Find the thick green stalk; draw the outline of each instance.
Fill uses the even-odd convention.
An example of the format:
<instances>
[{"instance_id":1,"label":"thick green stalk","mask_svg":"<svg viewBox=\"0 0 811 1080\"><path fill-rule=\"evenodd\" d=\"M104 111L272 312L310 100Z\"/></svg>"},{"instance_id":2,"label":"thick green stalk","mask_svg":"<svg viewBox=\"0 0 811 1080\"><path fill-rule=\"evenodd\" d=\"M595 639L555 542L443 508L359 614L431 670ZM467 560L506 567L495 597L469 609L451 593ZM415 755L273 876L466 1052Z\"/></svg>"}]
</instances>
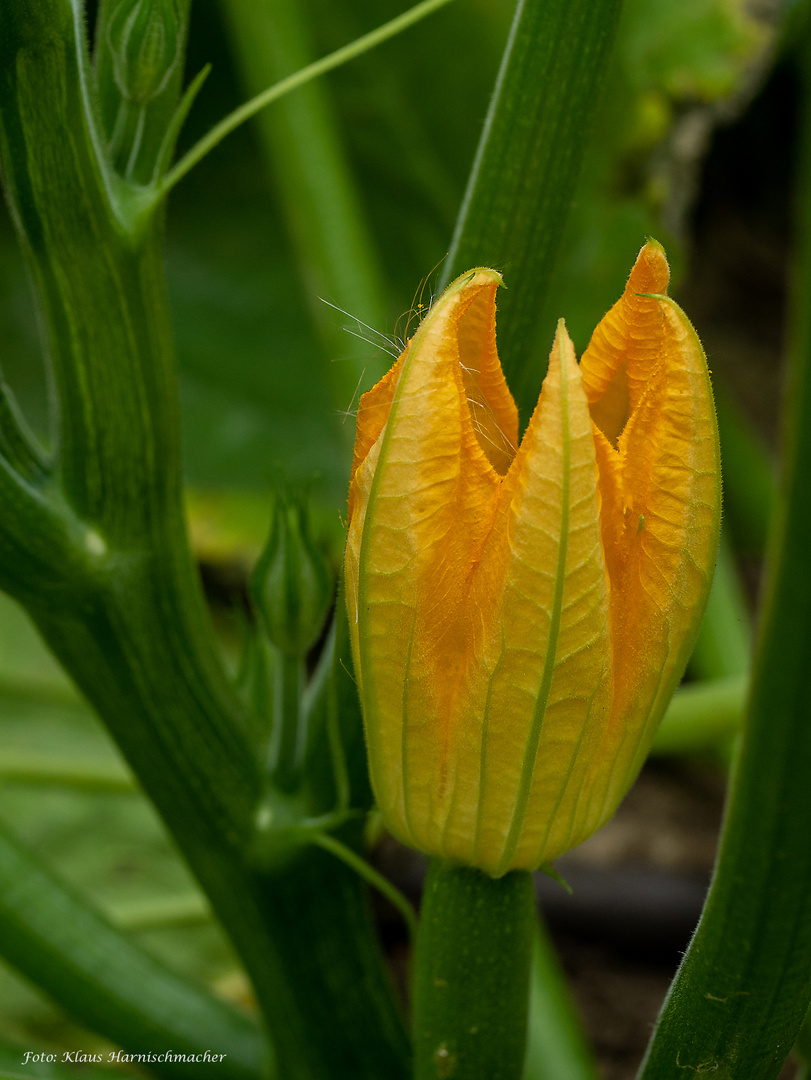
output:
<instances>
[{"instance_id":1,"label":"thick green stalk","mask_svg":"<svg viewBox=\"0 0 811 1080\"><path fill-rule=\"evenodd\" d=\"M128 758L204 880L212 875L202 866L233 861L235 847L246 830L259 787L258 769L234 719L241 714L220 670L205 609L186 544L182 518L179 413L157 227L134 231L126 215L125 191L105 166L87 99L87 58L77 51L83 28L75 7L60 0L48 0L33 15L28 5L4 5L0 17L2 77L0 145L4 176L43 311L59 407L55 474L28 498L19 518L10 507L3 520L3 534L10 533L32 508L47 507L53 526L38 535L54 584L35 575L24 560L5 559L1 584L26 604L46 639L111 727Z\"/></svg>"},{"instance_id":2,"label":"thick green stalk","mask_svg":"<svg viewBox=\"0 0 811 1080\"><path fill-rule=\"evenodd\" d=\"M169 517L161 527L176 545L182 526L179 509L181 474L178 432L179 415L170 330L160 258L160 230L153 223L146 234L135 226L131 212L135 194L106 167L98 134L86 109L87 64L68 43L76 30L77 15L68 4L51 1L38 6L38 16L17 13L18 5L5 5L0 17L2 77L2 151L4 176L43 311L59 403L58 444L59 487L76 516L98 534L89 542L90 555L101 555L116 542L129 546L154 531L156 518ZM37 108L42 101L55 103L53 108Z\"/></svg>"},{"instance_id":3,"label":"thick green stalk","mask_svg":"<svg viewBox=\"0 0 811 1080\"><path fill-rule=\"evenodd\" d=\"M183 527L178 396L161 263L159 221L145 217L143 193L116 177L105 156L84 41L83 13L77 0L10 1L0 5L0 149L7 189L40 300L59 408L55 469L41 477L22 476L13 463L0 457L0 494L7 496L0 528L0 584L23 601L51 647L102 717L172 832L244 961L271 1029L280 1074L310 1080L403 1075L406 1056L402 1032L367 916L363 891L354 875L321 851L309 850L276 877L256 869L248 856L262 781L240 704L221 667ZM329 979L301 960L308 952L332 958ZM35 968L33 952L14 961Z\"/></svg>"},{"instance_id":4,"label":"thick green stalk","mask_svg":"<svg viewBox=\"0 0 811 1080\"><path fill-rule=\"evenodd\" d=\"M530 873L517 870L495 880L473 868L453 867L434 860L425 885L414 963L414 1027L416 1080L521 1080L525 1055L530 967L535 919L535 896Z\"/></svg>"},{"instance_id":5,"label":"thick green stalk","mask_svg":"<svg viewBox=\"0 0 811 1080\"><path fill-rule=\"evenodd\" d=\"M542 372L530 369L537 332L538 317L552 272L586 141L595 117L621 7L621 0L519 0L510 35L439 289L470 267L482 264L504 271L508 289L500 299L499 350L504 372L522 410L528 413L535 404Z\"/></svg>"},{"instance_id":6,"label":"thick green stalk","mask_svg":"<svg viewBox=\"0 0 811 1080\"><path fill-rule=\"evenodd\" d=\"M808 572L808 552L811 545L811 505L808 498L808 478L811 473L811 241L811 50L807 41L805 53L805 109L801 127L805 140L799 191L799 251L795 269L794 318L783 464L782 502L778 509L766 599L753 672L752 692L732 781L717 867L702 918L662 1012L641 1076L648 1080L683 1077L686 1070L708 1072L719 1079L774 1080L801 1026L811 995L811 788L811 684L807 676L811 661L811 576Z\"/></svg>"},{"instance_id":7,"label":"thick green stalk","mask_svg":"<svg viewBox=\"0 0 811 1080\"><path fill-rule=\"evenodd\" d=\"M209 1050L226 1055L217 1066L217 1075L232 1080L259 1077L267 1050L256 1023L171 973L112 926L61 883L0 827L0 954L21 969L74 1017L132 1053L153 1053L170 1048L177 1053L195 1055ZM154 1071L165 1076L198 1076L199 1063L154 1062Z\"/></svg>"}]
</instances>

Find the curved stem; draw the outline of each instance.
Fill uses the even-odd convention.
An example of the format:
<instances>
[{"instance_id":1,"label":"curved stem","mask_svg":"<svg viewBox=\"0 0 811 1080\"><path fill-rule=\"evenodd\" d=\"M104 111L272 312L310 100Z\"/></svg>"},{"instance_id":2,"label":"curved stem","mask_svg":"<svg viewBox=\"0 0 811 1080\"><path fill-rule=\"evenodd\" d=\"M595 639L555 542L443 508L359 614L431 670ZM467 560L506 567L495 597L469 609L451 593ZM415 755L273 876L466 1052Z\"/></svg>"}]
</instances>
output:
<instances>
[{"instance_id":1,"label":"curved stem","mask_svg":"<svg viewBox=\"0 0 811 1080\"><path fill-rule=\"evenodd\" d=\"M327 82L314 79L257 116L256 129L267 172L278 195L310 317L325 356L342 360L327 366L332 399L337 409L345 409L358 383L373 384L384 373L379 364L357 340L349 337L323 299L373 325L385 325L384 273L366 217L366 208L349 160ZM230 30L235 61L246 93L253 95L295 71L304 70L313 58L310 28L300 0L219 0ZM352 425L341 425L340 436L348 452Z\"/></svg>"},{"instance_id":2,"label":"curved stem","mask_svg":"<svg viewBox=\"0 0 811 1080\"><path fill-rule=\"evenodd\" d=\"M0 377L0 452L14 469L24 478L35 483L44 480L49 471L49 464L37 445L17 407L16 401L9 388Z\"/></svg>"},{"instance_id":3,"label":"curved stem","mask_svg":"<svg viewBox=\"0 0 811 1080\"><path fill-rule=\"evenodd\" d=\"M367 862L346 845L327 833L318 833L313 838L313 843L332 854L343 862L383 896L399 911L405 920L412 942L416 939L418 923L413 907L403 894Z\"/></svg>"},{"instance_id":4,"label":"curved stem","mask_svg":"<svg viewBox=\"0 0 811 1080\"><path fill-rule=\"evenodd\" d=\"M434 11L446 5L452 0L423 0L412 8L362 37L281 80L235 110L221 121L193 146L173 168L167 172L157 188L158 197L163 197L209 152L234 130L268 105L295 89L359 56L413 25Z\"/></svg>"}]
</instances>

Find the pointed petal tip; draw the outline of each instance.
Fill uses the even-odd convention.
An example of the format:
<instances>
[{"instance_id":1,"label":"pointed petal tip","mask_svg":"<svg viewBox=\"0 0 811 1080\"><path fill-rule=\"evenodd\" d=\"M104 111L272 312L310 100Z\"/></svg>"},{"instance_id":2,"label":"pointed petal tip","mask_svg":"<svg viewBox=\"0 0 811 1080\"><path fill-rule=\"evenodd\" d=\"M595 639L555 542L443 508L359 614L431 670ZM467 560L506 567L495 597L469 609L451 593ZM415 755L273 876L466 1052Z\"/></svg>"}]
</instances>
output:
<instances>
[{"instance_id":1,"label":"pointed petal tip","mask_svg":"<svg viewBox=\"0 0 811 1080\"><path fill-rule=\"evenodd\" d=\"M475 267L460 275L449 284L443 295L447 296L471 288L478 288L493 284L497 287L505 287L501 273L488 267Z\"/></svg>"},{"instance_id":2,"label":"pointed petal tip","mask_svg":"<svg viewBox=\"0 0 811 1080\"><path fill-rule=\"evenodd\" d=\"M569 334L564 317L560 318L557 323L555 336L550 356L550 365L559 365L568 369L574 367L579 371L574 345Z\"/></svg>"},{"instance_id":3,"label":"pointed petal tip","mask_svg":"<svg viewBox=\"0 0 811 1080\"><path fill-rule=\"evenodd\" d=\"M660 243L649 236L645 244L640 251L627 283L625 293L642 294L666 294L670 276L669 266L664 249Z\"/></svg>"},{"instance_id":4,"label":"pointed petal tip","mask_svg":"<svg viewBox=\"0 0 811 1080\"><path fill-rule=\"evenodd\" d=\"M553 343L553 351L562 345L564 346L572 344L564 318L560 317L557 322L555 336Z\"/></svg>"}]
</instances>

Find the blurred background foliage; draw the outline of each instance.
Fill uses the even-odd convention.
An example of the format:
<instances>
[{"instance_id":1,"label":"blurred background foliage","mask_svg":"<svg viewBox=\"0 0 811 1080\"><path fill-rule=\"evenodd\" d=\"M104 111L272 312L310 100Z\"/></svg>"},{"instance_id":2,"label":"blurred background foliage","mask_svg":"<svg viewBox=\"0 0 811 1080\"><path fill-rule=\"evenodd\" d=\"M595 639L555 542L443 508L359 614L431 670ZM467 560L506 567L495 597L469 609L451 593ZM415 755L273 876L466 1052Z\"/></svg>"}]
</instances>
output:
<instances>
[{"instance_id":1,"label":"blurred background foliage","mask_svg":"<svg viewBox=\"0 0 811 1080\"><path fill-rule=\"evenodd\" d=\"M253 124L235 134L211 154L173 195L168 216L167 261L183 392L187 475L195 489L266 493L277 469L300 480L318 477L314 500L338 509L344 504L346 455L340 451L355 401L331 399L329 365L341 365L356 346L347 332L343 350L327 354L308 314L315 304L336 298L307 295L308 267L297 265L286 227L291 211L276 198L276 177ZM697 166L714 122L754 89L768 58L775 12L734 0L627 0L605 99L588 152L541 337L547 350L555 320L563 313L579 350L613 299L647 231L661 235L677 268L684 213L691 201ZM512 6L490 0L464 0L332 75L324 83L382 278L385 322L372 328L391 341L403 338L412 324L422 281L429 299L432 271L445 255L512 15ZM46 431L46 407L36 322L22 260L5 219L0 236L0 325L5 373L39 433ZM223 10L211 0L195 0L187 64L189 75L211 61L213 69L188 122L183 141L189 144L244 98L245 65L231 54ZM339 4L307 0L301 4L315 56L328 52L398 13L396 0L353 0ZM367 368L363 389L374 383L390 362L374 343L362 346ZM324 317L339 329L363 313L325 310ZM262 533L264 524L247 521L246 531Z\"/></svg>"},{"instance_id":2,"label":"blurred background foliage","mask_svg":"<svg viewBox=\"0 0 811 1080\"><path fill-rule=\"evenodd\" d=\"M315 272L297 235L295 192L286 184L278 133L255 122L229 137L172 194L168 216L166 254L182 391L184 444L193 540L216 602L239 594L269 525L270 493L280 476L309 486L317 533L335 563L340 559L348 464L357 396L382 374L426 303L450 238L514 7L498 0L460 0L396 39L329 76L318 86L376 282L372 328L358 327L365 310L335 311L340 296L314 292ZM556 318L564 314L578 351L618 293L646 233L664 241L674 269L676 292L690 262L690 220L712 131L742 114L763 85L776 59L781 5L763 0L627 0L603 106L595 124L548 303L539 316L538 357L516 394L522 402L535 400ZM12 602L0 597L0 816L115 919L179 967L238 997L245 992L227 947L207 917L203 900L109 741ZM292 50L262 82L262 57L246 48L235 21L236 0L194 0L186 76L214 65L182 137L188 145L246 96L301 63ZM36 433L47 444L47 392L34 307L23 262L5 209L0 216L0 348L3 370ZM300 53L319 57L398 13L399 0L300 0ZM80 1035L11 973L0 968L0 1042L96 1047L97 1037ZM732 454L749 455L769 488L768 466L734 410L724 429ZM763 491L753 514L765 518Z\"/></svg>"}]
</instances>

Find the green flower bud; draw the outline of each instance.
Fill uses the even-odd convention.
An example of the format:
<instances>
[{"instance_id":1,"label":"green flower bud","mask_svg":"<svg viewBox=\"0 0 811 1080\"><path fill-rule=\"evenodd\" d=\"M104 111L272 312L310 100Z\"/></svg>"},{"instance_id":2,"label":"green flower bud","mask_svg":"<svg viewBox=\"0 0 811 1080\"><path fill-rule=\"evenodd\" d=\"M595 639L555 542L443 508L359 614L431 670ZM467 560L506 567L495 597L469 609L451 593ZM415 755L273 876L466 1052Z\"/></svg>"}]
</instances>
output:
<instances>
[{"instance_id":1,"label":"green flower bud","mask_svg":"<svg viewBox=\"0 0 811 1080\"><path fill-rule=\"evenodd\" d=\"M175 0L122 0L113 13L108 24L107 37L112 57L115 80L124 98L138 105L144 105L158 95L165 87L179 60L180 54L181 19Z\"/></svg>"},{"instance_id":2,"label":"green flower bud","mask_svg":"<svg viewBox=\"0 0 811 1080\"><path fill-rule=\"evenodd\" d=\"M251 581L251 596L269 640L285 654L303 656L318 639L333 598L333 581L327 562L311 538L305 504L288 494L280 494L277 499L269 538L254 570Z\"/></svg>"}]
</instances>

